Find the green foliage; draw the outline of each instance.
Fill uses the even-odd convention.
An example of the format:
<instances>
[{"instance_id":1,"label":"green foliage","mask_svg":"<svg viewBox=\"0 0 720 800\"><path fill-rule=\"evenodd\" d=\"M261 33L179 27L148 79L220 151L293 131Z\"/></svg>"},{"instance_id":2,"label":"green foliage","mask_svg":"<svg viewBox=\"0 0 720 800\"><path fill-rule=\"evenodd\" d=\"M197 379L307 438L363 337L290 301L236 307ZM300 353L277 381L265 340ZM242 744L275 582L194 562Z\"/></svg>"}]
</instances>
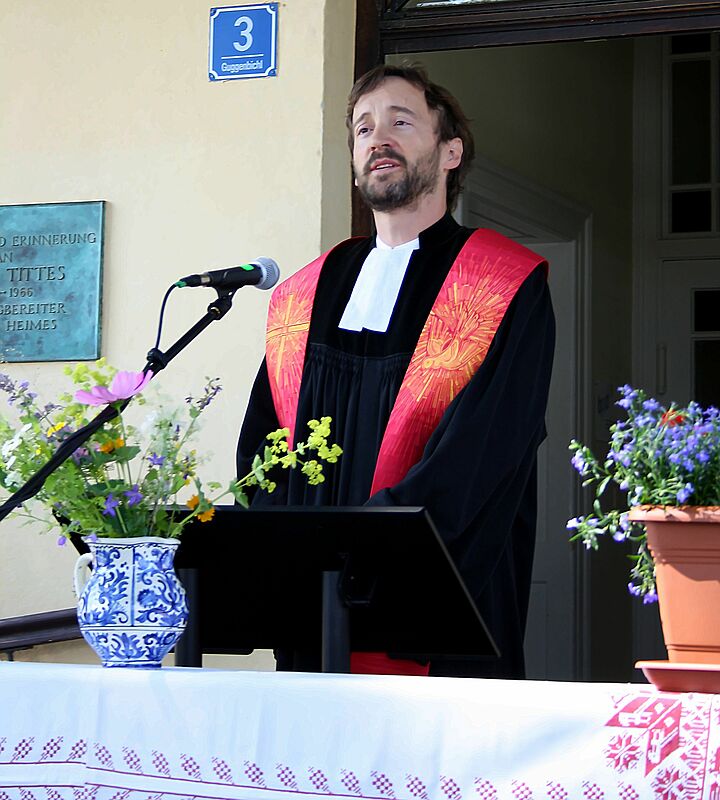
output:
<instances>
[{"instance_id":1,"label":"green foliage","mask_svg":"<svg viewBox=\"0 0 720 800\"><path fill-rule=\"evenodd\" d=\"M181 409L153 408L139 429L127 424L121 415L112 420L48 478L41 492L16 513L41 522L49 529L61 522L64 537L74 532L104 537L179 536L187 523L196 517L203 522L212 519L215 504L223 497L232 496L241 506L248 507L247 489L252 486L271 493L277 486L269 474L274 468L291 469L299 465L311 484L324 480L321 461L334 463L342 452L337 445L328 443L331 419L311 420L309 438L291 450L286 427L270 433L262 455L256 455L250 474L223 487L217 480L203 483L197 473L202 460L192 443L199 429L200 418L221 389L217 378L208 379L199 398L187 397ZM6 393L11 414L0 418L0 486L9 494L15 491L49 459L60 443L94 416L93 409L74 399L74 394L65 393L60 403L41 404L25 382L15 383L9 376L0 374L0 391ZM65 370L77 389L88 391L97 386L108 387L117 371L102 360L90 365L83 363ZM317 456L305 462L300 456L307 452ZM145 398L135 397L135 404L146 404Z\"/></svg>"},{"instance_id":2,"label":"green foliage","mask_svg":"<svg viewBox=\"0 0 720 800\"><path fill-rule=\"evenodd\" d=\"M607 455L602 461L586 446L575 440L571 441L572 463L583 479L583 486L594 486L593 514L572 519L567 524L572 540L581 540L588 549L598 549L600 536L609 535L617 542L632 541L636 552L631 557L629 592L647 603L657 600L653 561L648 551L644 526L629 519L628 510L635 506L720 505L720 412L714 407L704 409L692 401L686 408L664 407L641 391L624 386L619 389L622 396L617 404L627 411L627 420L617 421L610 429L611 436ZM604 510L601 499L611 481L617 485L628 501L624 509Z\"/></svg>"}]
</instances>

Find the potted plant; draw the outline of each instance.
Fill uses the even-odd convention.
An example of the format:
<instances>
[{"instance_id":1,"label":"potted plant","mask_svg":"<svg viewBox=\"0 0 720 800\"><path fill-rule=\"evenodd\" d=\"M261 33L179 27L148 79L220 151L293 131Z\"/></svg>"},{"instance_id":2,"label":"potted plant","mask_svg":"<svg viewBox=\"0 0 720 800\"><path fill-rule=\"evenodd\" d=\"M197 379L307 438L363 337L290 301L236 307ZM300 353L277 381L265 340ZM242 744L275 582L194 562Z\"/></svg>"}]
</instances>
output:
<instances>
[{"instance_id":1,"label":"potted plant","mask_svg":"<svg viewBox=\"0 0 720 800\"><path fill-rule=\"evenodd\" d=\"M77 390L54 403L42 404L26 382L17 382L0 373L0 391L5 392L12 413L0 417L0 487L12 494L45 463L63 440L90 420L92 406L111 404L119 409L125 399L137 396L135 403L149 412L139 425L131 425L121 413L97 432L48 478L40 492L15 514L56 530L61 520L58 544L63 546L72 534L82 535L92 551L79 558L75 573L80 630L106 666L157 666L184 630L187 613L184 592L174 573L173 558L182 530L193 518L205 523L213 518L215 503L228 495L247 508L249 486L272 492L276 486L269 473L274 468L300 468L312 485L323 481L323 462L334 463L342 452L337 445L329 445L330 417L311 421L308 439L289 449L286 428L269 433L263 455L257 454L250 474L225 485L199 478L203 459L194 445L201 417L221 390L217 379L209 379L199 397L188 396L179 409L165 404L150 404L141 394L153 375L116 371L102 360L93 365L82 364L66 369ZM88 581L86 567L93 563L93 575Z\"/></svg>"},{"instance_id":2,"label":"potted plant","mask_svg":"<svg viewBox=\"0 0 720 800\"><path fill-rule=\"evenodd\" d=\"M646 603L658 600L665 642L671 662L720 663L720 625L716 624L720 606L720 410L691 402L687 407L663 406L644 392L627 386L619 387L621 397L617 404L627 412L627 418L611 425L608 454L601 462L586 445L571 441L572 463L584 480L583 486L594 486L593 513L568 521L573 540L581 540L588 549L598 549L599 537L606 535L619 542L631 541L634 545L628 590ZM601 500L609 484L614 482L627 500L624 508L606 510Z\"/></svg>"}]
</instances>

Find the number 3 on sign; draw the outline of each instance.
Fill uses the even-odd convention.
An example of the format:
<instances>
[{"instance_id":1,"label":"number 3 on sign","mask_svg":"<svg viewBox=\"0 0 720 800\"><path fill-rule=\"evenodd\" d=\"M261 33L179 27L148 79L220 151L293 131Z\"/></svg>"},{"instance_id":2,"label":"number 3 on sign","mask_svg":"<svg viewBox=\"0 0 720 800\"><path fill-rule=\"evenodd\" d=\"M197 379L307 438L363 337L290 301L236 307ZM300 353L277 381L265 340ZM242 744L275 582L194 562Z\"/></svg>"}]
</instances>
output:
<instances>
[{"instance_id":1,"label":"number 3 on sign","mask_svg":"<svg viewBox=\"0 0 720 800\"><path fill-rule=\"evenodd\" d=\"M252 19L246 16L242 16L237 18L234 24L235 27L242 28L239 32L242 42L233 42L233 47L239 52L243 52L249 49L253 43L253 37L251 33L253 27L253 23Z\"/></svg>"}]
</instances>

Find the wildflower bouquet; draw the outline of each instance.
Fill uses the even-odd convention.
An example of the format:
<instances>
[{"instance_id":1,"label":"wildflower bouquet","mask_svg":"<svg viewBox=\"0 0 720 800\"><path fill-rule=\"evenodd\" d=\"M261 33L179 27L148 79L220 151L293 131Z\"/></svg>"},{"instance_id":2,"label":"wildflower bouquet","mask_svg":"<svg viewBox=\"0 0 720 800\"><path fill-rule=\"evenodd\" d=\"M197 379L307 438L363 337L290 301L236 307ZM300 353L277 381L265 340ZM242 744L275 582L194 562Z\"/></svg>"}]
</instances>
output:
<instances>
[{"instance_id":1,"label":"wildflower bouquet","mask_svg":"<svg viewBox=\"0 0 720 800\"><path fill-rule=\"evenodd\" d=\"M247 488L255 486L270 492L277 486L267 475L273 467L301 469L311 485L324 481L322 462L335 463L342 451L336 444L329 445L330 417L311 421L308 439L289 449L286 428L270 433L263 455L256 456L250 474L223 487L217 482L202 483L197 470L203 461L192 444L201 416L221 390L217 379L210 379L199 397L188 396L180 409L161 407L151 411L139 428L127 424L121 413L99 430L47 479L39 494L15 513L44 523L49 529L61 521L64 528L59 543L73 532L99 537L179 537L184 526L196 516L203 523L213 518L214 504L224 496L233 496L241 505L248 506ZM6 375L0 375L0 391L5 392L15 420L0 416L0 487L12 494L48 460L63 440L91 420L91 407L111 403L119 409L125 399L139 395L153 376L140 373L118 372L101 360L94 365L82 364L65 369L78 390L60 397L60 403L42 404L26 382L14 382ZM149 403L140 395L135 402L147 407Z\"/></svg>"},{"instance_id":2,"label":"wildflower bouquet","mask_svg":"<svg viewBox=\"0 0 720 800\"><path fill-rule=\"evenodd\" d=\"M595 485L594 514L569 520L567 527L572 533L571 540L581 539L587 548L598 549L598 536L608 534L617 542L632 541L636 546L628 589L634 596L642 596L645 603L657 601L653 560L647 548L645 526L628 518L628 509L637 506L720 506L720 411L713 407L704 409L692 401L685 409L672 405L666 409L643 392L626 385L618 389L622 397L616 404L627 411L627 419L611 425L608 455L601 463L590 449L575 440L571 442L572 464L584 479L583 486ZM612 480L627 497L627 508L604 511L600 499Z\"/></svg>"}]
</instances>

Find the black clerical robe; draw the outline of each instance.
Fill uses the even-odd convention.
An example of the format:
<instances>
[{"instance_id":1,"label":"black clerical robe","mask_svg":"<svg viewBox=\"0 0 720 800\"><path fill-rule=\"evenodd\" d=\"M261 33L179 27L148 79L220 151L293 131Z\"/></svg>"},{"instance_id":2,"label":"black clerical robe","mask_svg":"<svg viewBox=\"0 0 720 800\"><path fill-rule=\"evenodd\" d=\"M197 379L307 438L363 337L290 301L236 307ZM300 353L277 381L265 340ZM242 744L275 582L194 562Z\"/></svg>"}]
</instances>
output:
<instances>
[{"instance_id":1,"label":"black clerical robe","mask_svg":"<svg viewBox=\"0 0 720 800\"><path fill-rule=\"evenodd\" d=\"M453 261L471 233L447 215L419 235L420 248L413 253L386 333L345 331L337 327L364 261L373 244L373 239L351 240L334 249L327 257L317 287L299 399L296 435L302 441L308 419L332 416L333 438L345 451L337 464L325 469L326 481L311 487L300 473L284 472L277 476L279 487L273 494L256 493L253 504L324 505L411 505L427 507L502 655L498 661L435 661L430 674L500 677L524 676L523 644L535 535L536 501L536 451L545 434L544 421L554 345L554 322L544 266L537 267L523 283L508 308L481 367L448 408L427 445L422 458L399 483L370 496L374 468L388 419L421 330ZM278 427L265 361L253 387L238 446L238 475L245 475L266 434Z\"/></svg>"}]
</instances>

